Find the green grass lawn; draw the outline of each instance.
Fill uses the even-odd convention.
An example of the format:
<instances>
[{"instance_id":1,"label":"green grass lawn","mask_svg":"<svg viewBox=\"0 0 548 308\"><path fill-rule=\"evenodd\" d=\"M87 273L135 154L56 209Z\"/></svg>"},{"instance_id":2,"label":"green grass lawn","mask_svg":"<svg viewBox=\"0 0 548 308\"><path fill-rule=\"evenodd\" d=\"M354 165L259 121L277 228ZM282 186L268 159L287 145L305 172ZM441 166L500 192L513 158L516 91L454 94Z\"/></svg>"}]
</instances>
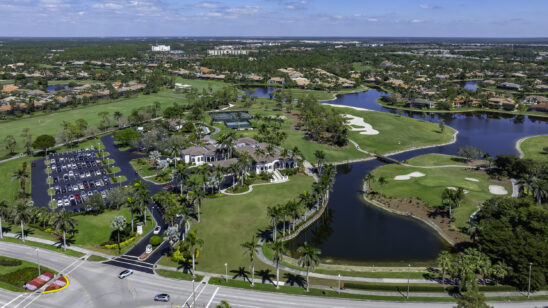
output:
<instances>
[{"instance_id":1,"label":"green grass lawn","mask_svg":"<svg viewBox=\"0 0 548 308\"><path fill-rule=\"evenodd\" d=\"M110 210L96 216L92 215L80 215L73 217L76 220L78 233L73 237L73 245L109 254L117 254L117 249L106 249L100 245L108 240L112 231L110 225L115 215L116 216L124 216L129 224L131 224L131 215L129 209L123 208L120 210ZM147 233L153 229L155 225L151 219L150 214L147 214L147 225L143 227L143 234ZM135 224L137 221L137 215L135 215ZM135 243L139 240L137 239L134 243Z\"/></svg>"},{"instance_id":2,"label":"green grass lawn","mask_svg":"<svg viewBox=\"0 0 548 308\"><path fill-rule=\"evenodd\" d=\"M219 90L224 88L225 87L230 86L234 86L233 85L226 83L222 81L211 80L199 79L186 79L179 76L176 77L176 81L177 83L188 84L192 86L192 87L201 91L202 89L206 89L206 90L210 87L211 87L213 91Z\"/></svg>"},{"instance_id":3,"label":"green grass lawn","mask_svg":"<svg viewBox=\"0 0 548 308\"><path fill-rule=\"evenodd\" d=\"M80 118L84 118L90 126L98 126L101 121L101 117L97 113L104 111L108 112L112 116L117 110L127 117L133 109L145 106L151 105L156 101L160 103L162 109L171 105L176 102L180 104L186 102L183 94L176 93L172 90L164 89L157 93L148 95L140 94L134 96L130 98L123 98L116 100L105 99L100 101L100 103L74 109L67 108L47 114L45 113L37 113L29 117L25 117L20 119L7 121L0 123L0 141L4 140L6 136L13 135L17 141L16 151L20 153L23 149L23 143L21 133L24 128L30 128L32 134L34 138L45 132L54 136L58 135L63 121L68 121L72 122ZM3 146L0 150L0 157L6 157L8 154Z\"/></svg>"},{"instance_id":4,"label":"green grass lawn","mask_svg":"<svg viewBox=\"0 0 548 308\"><path fill-rule=\"evenodd\" d=\"M3 183L0 186L0 200L4 200L11 204L16 200L19 194L20 185L19 181L15 180L12 181L12 176L17 170L21 168L23 163L26 162L28 166L27 169L30 175L31 165L31 161L37 158L31 157L25 157L16 159L1 163L0 164L0 183ZM31 185L30 176L26 184L26 189L27 193L30 193Z\"/></svg>"},{"instance_id":5,"label":"green grass lawn","mask_svg":"<svg viewBox=\"0 0 548 308\"><path fill-rule=\"evenodd\" d=\"M431 154L429 155L422 155L412 158L412 165L417 166L430 166L451 165L467 165L467 162L462 158L455 156L446 155L442 154Z\"/></svg>"},{"instance_id":6,"label":"green grass lawn","mask_svg":"<svg viewBox=\"0 0 548 308\"><path fill-rule=\"evenodd\" d=\"M414 147L426 146L448 142L451 140L455 131L451 127L446 127L443 133L441 133L438 124L426 121L422 121L406 117L383 112L371 111L362 111L349 108L331 107L336 109L344 114L348 114L361 117L376 130L380 133L376 135L363 135L358 131L351 131L349 137L360 145L361 148L370 152L382 154L390 152L408 149Z\"/></svg>"},{"instance_id":7,"label":"green grass lawn","mask_svg":"<svg viewBox=\"0 0 548 308\"><path fill-rule=\"evenodd\" d=\"M1 241L9 242L14 243L40 248L49 250L75 257L81 257L86 255L82 253L77 251L68 249L65 251L60 247L48 244L26 240L23 243L19 238L4 237ZM52 239L51 237L48 239Z\"/></svg>"},{"instance_id":8,"label":"green grass lawn","mask_svg":"<svg viewBox=\"0 0 548 308\"><path fill-rule=\"evenodd\" d=\"M548 147L548 135L543 135L539 136L530 137L526 139L521 143L520 147L524 154L524 158L536 160L541 161L548 161L548 153L543 150L544 147Z\"/></svg>"},{"instance_id":9,"label":"green grass lawn","mask_svg":"<svg viewBox=\"0 0 548 308\"><path fill-rule=\"evenodd\" d=\"M304 175L291 176L289 183L256 186L251 193L239 196L226 196L218 198L204 200L202 208L201 223L193 223L190 231L196 231L199 238L204 239L204 244L197 262L197 270L218 273L225 273L224 263L228 263L229 272L243 266L249 272L249 258L241 247L242 243L248 241L261 230L268 229L269 221L266 214L267 207L286 202L295 198L305 190L311 191L312 178ZM271 268L256 260L256 270L263 268ZM159 264L174 265L164 257Z\"/></svg>"},{"instance_id":10,"label":"green grass lawn","mask_svg":"<svg viewBox=\"0 0 548 308\"><path fill-rule=\"evenodd\" d=\"M371 183L374 190L388 197L411 197L420 199L431 206L441 206L441 195L444 189L448 187L461 187L469 192L461 203L460 207L454 209L453 214L456 220L455 225L458 227L465 227L470 216L482 202L495 196L489 192L489 185L499 185L504 186L510 196L513 187L508 183L501 183L490 180L489 176L483 172L462 168L449 168L429 169L408 167L395 164L390 164L378 168L372 172L378 180L383 175L388 182L382 186L376 181ZM408 174L414 172L420 172L426 175L422 177L412 178L409 180L395 180L394 176ZM421 157L412 159L408 162L414 165L415 159L419 162L428 160L428 154ZM479 182L465 180L465 178L474 178L479 180ZM430 162L436 162L435 156ZM437 160L439 162L444 164L443 160Z\"/></svg>"}]
</instances>

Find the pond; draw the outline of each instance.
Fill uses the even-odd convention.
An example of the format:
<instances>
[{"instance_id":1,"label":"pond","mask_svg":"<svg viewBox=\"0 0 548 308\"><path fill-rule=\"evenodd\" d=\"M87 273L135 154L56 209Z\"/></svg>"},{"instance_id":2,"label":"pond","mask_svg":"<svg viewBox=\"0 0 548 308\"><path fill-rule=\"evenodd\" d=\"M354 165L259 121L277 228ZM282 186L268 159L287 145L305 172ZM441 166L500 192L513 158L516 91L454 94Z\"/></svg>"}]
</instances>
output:
<instances>
[{"instance_id":1,"label":"pond","mask_svg":"<svg viewBox=\"0 0 548 308\"><path fill-rule=\"evenodd\" d=\"M338 166L336 179L325 214L305 231L287 245L291 250L307 240L322 251L322 262L355 264L420 263L429 262L436 258L440 251L448 247L447 243L439 237L437 233L422 222L415 219L389 213L365 202L361 192L362 179L368 172L383 164L378 161L367 161ZM466 145L472 145L494 156L501 154L518 154L514 144L519 138L548 132L548 119L544 118L487 112L461 113L428 113L400 111L384 107L377 103L377 99L388 93L373 89L365 92L341 95L335 100L327 103L344 105L397 114L417 119L439 123L442 119L447 125L459 130L456 144L417 150L392 156L399 160L406 160L418 155L430 153L456 154L459 147Z\"/></svg>"},{"instance_id":2,"label":"pond","mask_svg":"<svg viewBox=\"0 0 548 308\"><path fill-rule=\"evenodd\" d=\"M478 81L467 81L462 84L464 88L464 89L472 91L477 91L478 88L477 85L480 82Z\"/></svg>"},{"instance_id":3,"label":"pond","mask_svg":"<svg viewBox=\"0 0 548 308\"><path fill-rule=\"evenodd\" d=\"M68 84L57 84L55 85L48 85L46 88L46 92L49 93L59 90L64 90L62 89L68 90L72 90L72 87L69 87Z\"/></svg>"}]
</instances>

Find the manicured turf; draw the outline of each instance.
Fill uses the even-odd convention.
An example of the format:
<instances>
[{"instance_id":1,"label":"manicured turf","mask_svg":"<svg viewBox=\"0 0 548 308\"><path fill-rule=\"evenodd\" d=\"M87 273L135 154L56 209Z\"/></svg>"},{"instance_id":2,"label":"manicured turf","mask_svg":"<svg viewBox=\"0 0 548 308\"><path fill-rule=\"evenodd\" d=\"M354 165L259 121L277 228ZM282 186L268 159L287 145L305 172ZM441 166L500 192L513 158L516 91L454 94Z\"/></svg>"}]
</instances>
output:
<instances>
[{"instance_id":1,"label":"manicured turf","mask_svg":"<svg viewBox=\"0 0 548 308\"><path fill-rule=\"evenodd\" d=\"M74 238L74 245L85 248L111 254L117 254L117 249L106 249L101 246L101 243L107 242L113 229L109 228L114 216L124 216L130 226L131 222L131 215L129 209L123 208L120 210L110 210L96 216L92 215L79 215L74 217L77 223L76 229L77 227L78 232ZM142 227L145 234L152 230L155 224L151 220L150 214L147 214L147 225ZM135 215L135 223L137 223L137 215Z\"/></svg>"},{"instance_id":2,"label":"manicured turf","mask_svg":"<svg viewBox=\"0 0 548 308\"><path fill-rule=\"evenodd\" d=\"M98 262L102 262L108 260L107 258L101 256L95 255L90 255L87 259L87 261Z\"/></svg>"},{"instance_id":3,"label":"manicured turf","mask_svg":"<svg viewBox=\"0 0 548 308\"><path fill-rule=\"evenodd\" d=\"M31 241L27 240L25 240L24 244L20 239L16 238L15 238L4 237L1 241L11 242L14 243L21 244L34 247L45 249L61 253L78 258L84 256L84 254L80 252L68 249L65 251L60 247L55 246L38 242Z\"/></svg>"},{"instance_id":4,"label":"manicured turf","mask_svg":"<svg viewBox=\"0 0 548 308\"><path fill-rule=\"evenodd\" d=\"M218 273L225 273L224 263L228 263L229 275L231 270L236 270L242 266L249 272L249 258L241 247L242 243L248 241L261 230L267 229L269 225L269 220L266 215L267 207L283 203L296 198L301 193L306 190L310 191L313 180L309 176L298 175L290 178L289 182L279 184L256 186L251 193L239 196L226 196L218 198L204 200L202 207L201 223L192 222L191 231L197 231L198 238L204 239L204 244L197 262L197 270ZM256 270L269 267L256 260ZM160 264L174 265L166 260L162 260Z\"/></svg>"},{"instance_id":5,"label":"manicured turf","mask_svg":"<svg viewBox=\"0 0 548 308\"><path fill-rule=\"evenodd\" d=\"M548 160L548 153L543 150L544 147L548 147L548 135L539 136L531 137L526 139L522 142L520 147L524 154L524 158L536 160L540 161L544 161L544 162Z\"/></svg>"},{"instance_id":6,"label":"manicured turf","mask_svg":"<svg viewBox=\"0 0 548 308\"><path fill-rule=\"evenodd\" d=\"M177 279L182 280L186 280L190 281L194 279L194 280L200 282L203 278L204 277L200 275L196 275L193 279L192 274L180 272L181 271L174 271L161 269L157 269L155 272L159 275L164 277Z\"/></svg>"},{"instance_id":7,"label":"manicured turf","mask_svg":"<svg viewBox=\"0 0 548 308\"><path fill-rule=\"evenodd\" d=\"M395 164L391 164L377 168L373 173L378 180L383 175L388 182L382 186L376 181L371 183L374 190L382 193L383 195L391 197L412 197L420 199L432 206L441 206L441 196L444 189L450 186L455 187L461 187L469 192L461 203L460 207L453 210L453 215L456 220L456 227L465 227L470 216L482 202L495 196L489 192L488 185L499 185L504 186L510 196L512 189L511 185L490 182L489 176L483 172L475 171L464 168L446 168L430 169L407 167ZM409 180L395 180L394 177L398 175L405 175L413 172L420 172L426 175L422 177L412 178ZM480 182L473 182L464 179L467 178L476 178ZM420 157L418 162L428 160L428 157ZM411 159L408 163L413 164L416 159ZM431 161L436 162L435 156Z\"/></svg>"},{"instance_id":8,"label":"manicured turf","mask_svg":"<svg viewBox=\"0 0 548 308\"><path fill-rule=\"evenodd\" d=\"M209 86L214 91L222 89L226 87L234 86L233 85L219 81L212 80L198 79L185 79L179 76L175 78L177 83L188 84L192 86L192 87L201 91L204 89L208 90Z\"/></svg>"},{"instance_id":9,"label":"manicured turf","mask_svg":"<svg viewBox=\"0 0 548 308\"><path fill-rule=\"evenodd\" d=\"M29 176L27 180L26 187L26 192L30 194L31 184L30 174L31 166L31 161L37 158L29 157L25 157L16 159L1 163L0 164L0 183L3 183L0 186L0 200L4 200L11 204L16 200L19 194L20 185L19 181L15 180L12 181L12 176L14 172L21 168L22 164L26 161L28 166L27 169Z\"/></svg>"},{"instance_id":10,"label":"manicured turf","mask_svg":"<svg viewBox=\"0 0 548 308\"><path fill-rule=\"evenodd\" d=\"M388 113L373 111L363 111L347 108L331 107L342 113L362 117L366 123L370 124L376 130L380 133L376 135L363 135L358 131L351 131L349 137L360 145L361 148L367 151L380 154L408 149L414 147L418 147L450 142L455 131L451 127L446 127L443 133L441 133L438 124L426 121L422 121Z\"/></svg>"},{"instance_id":11,"label":"manicured turf","mask_svg":"<svg viewBox=\"0 0 548 308\"><path fill-rule=\"evenodd\" d=\"M13 135L17 141L16 151L21 152L23 148L21 133L24 128L30 128L33 138L45 132L54 136L58 135L63 121L68 121L73 122L77 119L84 118L90 126L97 126L101 123L101 118L98 113L104 111L108 112L112 116L117 110L127 117L133 109L154 104L154 102L159 102L162 109L171 105L175 102L181 104L186 102L183 94L176 93L172 90L165 89L157 93L148 95L141 94L128 98L123 98L113 101L109 99L98 101L100 103L74 109L65 109L48 114L42 113L38 113L30 117L0 123L0 140L2 143L6 136ZM0 157L6 157L8 153L3 146L0 150Z\"/></svg>"},{"instance_id":12,"label":"manicured turf","mask_svg":"<svg viewBox=\"0 0 548 308\"><path fill-rule=\"evenodd\" d=\"M430 166L451 165L467 165L466 161L462 158L455 156L446 155L442 154L432 154L428 155L423 155L412 158L412 165L417 166Z\"/></svg>"}]
</instances>

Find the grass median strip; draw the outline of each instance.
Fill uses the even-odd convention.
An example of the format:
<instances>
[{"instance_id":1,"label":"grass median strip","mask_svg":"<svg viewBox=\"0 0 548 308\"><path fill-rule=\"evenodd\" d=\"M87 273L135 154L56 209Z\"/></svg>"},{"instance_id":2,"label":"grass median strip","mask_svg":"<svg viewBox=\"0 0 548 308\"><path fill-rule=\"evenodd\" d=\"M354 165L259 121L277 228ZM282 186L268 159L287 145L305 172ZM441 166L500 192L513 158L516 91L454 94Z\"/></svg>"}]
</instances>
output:
<instances>
[{"instance_id":1,"label":"grass median strip","mask_svg":"<svg viewBox=\"0 0 548 308\"><path fill-rule=\"evenodd\" d=\"M9 242L19 244L40 248L53 251L56 252L79 258L85 255L85 254L74 250L68 249L65 251L60 247L55 246L48 244L37 242L27 240L23 243L20 239L14 238L4 237L1 241Z\"/></svg>"},{"instance_id":2,"label":"grass median strip","mask_svg":"<svg viewBox=\"0 0 548 308\"><path fill-rule=\"evenodd\" d=\"M204 277L200 275L196 275L193 279L192 274L188 273L178 272L180 271L174 271L162 269L157 269L155 272L159 275L164 277L182 280L186 280L190 281L194 279L196 281L201 281Z\"/></svg>"}]
</instances>

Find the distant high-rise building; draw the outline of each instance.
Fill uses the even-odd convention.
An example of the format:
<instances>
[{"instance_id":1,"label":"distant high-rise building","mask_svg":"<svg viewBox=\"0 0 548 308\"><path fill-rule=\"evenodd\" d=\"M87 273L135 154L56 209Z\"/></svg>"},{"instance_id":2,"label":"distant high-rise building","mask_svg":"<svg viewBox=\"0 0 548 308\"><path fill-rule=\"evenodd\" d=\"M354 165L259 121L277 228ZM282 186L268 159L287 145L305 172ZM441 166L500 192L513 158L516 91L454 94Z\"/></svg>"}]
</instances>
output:
<instances>
[{"instance_id":1,"label":"distant high-rise building","mask_svg":"<svg viewBox=\"0 0 548 308\"><path fill-rule=\"evenodd\" d=\"M157 52L169 52L170 50L170 46L168 45L155 45L157 46L152 46L152 51Z\"/></svg>"}]
</instances>

